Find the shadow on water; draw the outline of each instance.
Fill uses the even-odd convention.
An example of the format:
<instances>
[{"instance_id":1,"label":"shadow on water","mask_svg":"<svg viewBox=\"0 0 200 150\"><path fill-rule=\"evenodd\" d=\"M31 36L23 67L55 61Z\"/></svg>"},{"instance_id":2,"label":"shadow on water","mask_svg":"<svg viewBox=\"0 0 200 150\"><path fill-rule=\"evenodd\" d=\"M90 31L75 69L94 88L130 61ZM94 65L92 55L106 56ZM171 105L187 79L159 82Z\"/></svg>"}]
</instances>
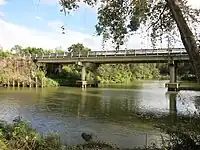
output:
<instances>
[{"instance_id":1,"label":"shadow on water","mask_svg":"<svg viewBox=\"0 0 200 150\"><path fill-rule=\"evenodd\" d=\"M91 133L98 136L98 139L104 141L128 148L145 145L146 134L148 134L148 143L159 138L160 131L153 126L162 122L166 123L181 122L180 116L187 115L192 115L196 110L197 112L200 105L198 100L200 95L200 92L184 91L176 93L166 93L166 89L163 87L165 82L157 81L154 82L146 81L132 85L105 85L100 88L89 88L85 90L78 88L66 88L62 87L58 88L38 89L0 89L0 119L11 120L17 115L19 114L31 122L34 127L41 132L46 132L55 131L59 133L66 143L71 145L75 144L84 143L80 136L82 132Z\"/></svg>"}]
</instances>

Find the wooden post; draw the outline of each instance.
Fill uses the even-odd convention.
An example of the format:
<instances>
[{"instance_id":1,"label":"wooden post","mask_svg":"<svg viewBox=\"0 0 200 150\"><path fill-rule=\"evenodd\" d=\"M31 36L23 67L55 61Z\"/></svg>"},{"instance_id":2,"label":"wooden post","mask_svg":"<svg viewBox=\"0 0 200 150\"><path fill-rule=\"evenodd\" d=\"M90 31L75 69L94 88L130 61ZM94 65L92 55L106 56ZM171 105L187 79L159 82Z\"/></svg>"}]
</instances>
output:
<instances>
[{"instance_id":1,"label":"wooden post","mask_svg":"<svg viewBox=\"0 0 200 150\"><path fill-rule=\"evenodd\" d=\"M29 78L29 86L31 89L31 78Z\"/></svg>"},{"instance_id":2,"label":"wooden post","mask_svg":"<svg viewBox=\"0 0 200 150\"><path fill-rule=\"evenodd\" d=\"M14 88L15 85L15 82L13 77L13 84L12 82Z\"/></svg>"},{"instance_id":3,"label":"wooden post","mask_svg":"<svg viewBox=\"0 0 200 150\"><path fill-rule=\"evenodd\" d=\"M36 76L35 78L35 86L37 89L38 85L38 80Z\"/></svg>"},{"instance_id":4,"label":"wooden post","mask_svg":"<svg viewBox=\"0 0 200 150\"><path fill-rule=\"evenodd\" d=\"M10 84L9 78L8 77L7 85L9 88Z\"/></svg>"},{"instance_id":5,"label":"wooden post","mask_svg":"<svg viewBox=\"0 0 200 150\"><path fill-rule=\"evenodd\" d=\"M41 81L41 86L43 89L44 86L43 84L44 80L43 82L44 78L42 78Z\"/></svg>"},{"instance_id":6,"label":"wooden post","mask_svg":"<svg viewBox=\"0 0 200 150\"><path fill-rule=\"evenodd\" d=\"M25 85L24 80L22 83L22 87L26 86Z\"/></svg>"},{"instance_id":7,"label":"wooden post","mask_svg":"<svg viewBox=\"0 0 200 150\"><path fill-rule=\"evenodd\" d=\"M20 83L18 79L17 82L17 86L20 87Z\"/></svg>"}]
</instances>

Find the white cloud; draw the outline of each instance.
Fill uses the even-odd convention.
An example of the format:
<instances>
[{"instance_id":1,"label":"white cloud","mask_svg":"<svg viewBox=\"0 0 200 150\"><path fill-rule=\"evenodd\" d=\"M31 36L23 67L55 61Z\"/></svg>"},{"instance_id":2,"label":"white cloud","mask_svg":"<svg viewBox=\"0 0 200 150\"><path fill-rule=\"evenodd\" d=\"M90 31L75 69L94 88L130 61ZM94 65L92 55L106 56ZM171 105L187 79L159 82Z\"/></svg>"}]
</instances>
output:
<instances>
[{"instance_id":1,"label":"white cloud","mask_svg":"<svg viewBox=\"0 0 200 150\"><path fill-rule=\"evenodd\" d=\"M4 21L0 19L0 43L4 48L5 49L9 49L15 45L28 46L40 47L49 49L61 46L64 48L66 48L75 43L80 42L93 49L99 49L100 43L100 37L93 37L93 36L74 31L67 31L64 35L60 33L52 32L45 32L38 30L14 24Z\"/></svg>"},{"instance_id":2,"label":"white cloud","mask_svg":"<svg viewBox=\"0 0 200 150\"><path fill-rule=\"evenodd\" d=\"M0 12L0 17L4 17L6 15L2 12Z\"/></svg>"},{"instance_id":3,"label":"white cloud","mask_svg":"<svg viewBox=\"0 0 200 150\"><path fill-rule=\"evenodd\" d=\"M100 37L90 35L79 32L73 31L68 29L65 34L61 34L62 30L60 29L60 25L63 23L59 21L53 21L48 23L48 25L52 27L53 31L49 32L46 32L31 28L27 28L27 27L10 23L0 19L0 45L2 45L5 49L9 49L13 47L15 45L20 45L24 47L28 46L35 47L40 47L46 49L50 49L55 48L60 46L64 48L65 49L74 44L79 42L92 49L93 50L102 50L102 38ZM142 38L138 35L135 35L131 37L127 43L123 48L133 49L138 48L150 48L151 46L150 40L148 38L144 39ZM112 45L109 41L104 48L106 49L113 49ZM158 45L158 47L166 47L166 42L162 45Z\"/></svg>"},{"instance_id":4,"label":"white cloud","mask_svg":"<svg viewBox=\"0 0 200 150\"><path fill-rule=\"evenodd\" d=\"M0 6L3 5L5 5L7 0L0 0Z\"/></svg>"},{"instance_id":5,"label":"white cloud","mask_svg":"<svg viewBox=\"0 0 200 150\"><path fill-rule=\"evenodd\" d=\"M192 6L194 8L200 9L200 0L188 0L188 4Z\"/></svg>"},{"instance_id":6,"label":"white cloud","mask_svg":"<svg viewBox=\"0 0 200 150\"><path fill-rule=\"evenodd\" d=\"M53 20L55 21L50 21L47 23L50 28L51 28L53 32L57 32L61 33L61 28L64 24L62 21L58 20Z\"/></svg>"}]
</instances>

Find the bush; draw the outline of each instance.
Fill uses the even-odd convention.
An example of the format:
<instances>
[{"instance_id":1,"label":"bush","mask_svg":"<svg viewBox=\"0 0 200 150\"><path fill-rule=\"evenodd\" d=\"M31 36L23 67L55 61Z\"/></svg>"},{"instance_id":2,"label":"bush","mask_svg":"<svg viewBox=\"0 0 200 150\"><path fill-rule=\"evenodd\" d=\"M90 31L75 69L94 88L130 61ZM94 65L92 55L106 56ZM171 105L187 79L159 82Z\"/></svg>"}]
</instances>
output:
<instances>
[{"instance_id":1,"label":"bush","mask_svg":"<svg viewBox=\"0 0 200 150\"><path fill-rule=\"evenodd\" d=\"M45 77L43 81L43 86L46 87L54 87L59 86L59 83L56 81L52 79L48 78Z\"/></svg>"}]
</instances>

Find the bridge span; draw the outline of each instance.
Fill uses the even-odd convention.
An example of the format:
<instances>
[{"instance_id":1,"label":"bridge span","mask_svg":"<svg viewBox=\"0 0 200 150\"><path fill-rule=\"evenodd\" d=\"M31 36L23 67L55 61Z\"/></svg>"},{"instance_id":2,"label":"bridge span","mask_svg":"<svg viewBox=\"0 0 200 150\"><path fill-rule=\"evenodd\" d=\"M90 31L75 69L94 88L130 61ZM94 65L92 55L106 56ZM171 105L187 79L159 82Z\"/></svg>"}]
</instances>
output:
<instances>
[{"instance_id":1,"label":"bridge span","mask_svg":"<svg viewBox=\"0 0 200 150\"><path fill-rule=\"evenodd\" d=\"M49 65L56 64L76 64L82 67L82 69L81 80L76 82L79 84L84 88L85 88L87 84L86 77L86 69L88 65L88 64L93 65L93 72L95 72L98 67L99 64L104 64L113 63L111 64L120 63L168 63L169 65L170 81L165 85L167 86L169 91L179 90L179 85L180 85L177 80L177 64L181 62L188 61L189 61L189 58L187 53L185 49L183 48L174 48L172 49L165 48L161 49L137 49L113 51L98 51L76 52L53 53L44 55L45 54L37 55L30 55L29 57L33 59L35 61L41 63L45 63Z\"/></svg>"},{"instance_id":2,"label":"bridge span","mask_svg":"<svg viewBox=\"0 0 200 150\"><path fill-rule=\"evenodd\" d=\"M32 55L28 56L30 57L34 60L41 63L66 64L73 64L78 62L87 63L96 63L100 64L117 63L166 63L170 60L177 61L188 61L189 59L188 55L185 49L181 48L175 48L173 49L135 49L129 50L109 51L99 51L77 52L73 53L73 52L56 53L52 53L47 55L41 54L43 55Z\"/></svg>"}]
</instances>

